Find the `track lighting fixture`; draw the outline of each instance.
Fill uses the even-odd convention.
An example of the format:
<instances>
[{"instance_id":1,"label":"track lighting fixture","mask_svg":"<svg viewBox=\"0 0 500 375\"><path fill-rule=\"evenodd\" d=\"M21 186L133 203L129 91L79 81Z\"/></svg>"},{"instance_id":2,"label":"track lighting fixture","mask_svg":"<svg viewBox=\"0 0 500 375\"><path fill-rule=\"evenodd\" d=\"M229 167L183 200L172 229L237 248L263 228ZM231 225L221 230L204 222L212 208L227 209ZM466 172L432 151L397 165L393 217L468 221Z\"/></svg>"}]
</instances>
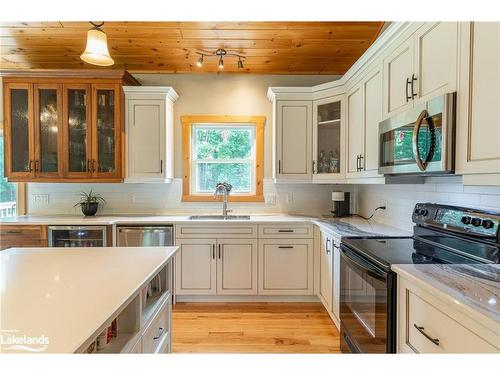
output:
<instances>
[{"instance_id":1,"label":"track lighting fixture","mask_svg":"<svg viewBox=\"0 0 500 375\"><path fill-rule=\"evenodd\" d=\"M243 62L246 58L245 56L235 53L226 51L225 49L220 48L213 52L195 52L200 56L195 64L199 67L203 67L204 57L209 57L214 56L219 58L218 61L218 69L224 69L224 57L230 56L231 57L238 57L237 65L238 69L243 69Z\"/></svg>"}]
</instances>

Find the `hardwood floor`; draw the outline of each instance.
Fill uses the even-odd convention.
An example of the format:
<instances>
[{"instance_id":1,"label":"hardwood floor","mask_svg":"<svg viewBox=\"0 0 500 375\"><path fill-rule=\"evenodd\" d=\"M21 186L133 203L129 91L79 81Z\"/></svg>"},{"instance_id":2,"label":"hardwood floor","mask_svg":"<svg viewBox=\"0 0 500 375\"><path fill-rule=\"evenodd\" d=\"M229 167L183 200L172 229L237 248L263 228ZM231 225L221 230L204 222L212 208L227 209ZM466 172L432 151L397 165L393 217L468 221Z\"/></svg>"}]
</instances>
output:
<instances>
[{"instance_id":1,"label":"hardwood floor","mask_svg":"<svg viewBox=\"0 0 500 375\"><path fill-rule=\"evenodd\" d=\"M173 353L340 353L339 342L339 332L320 303L176 303L173 309Z\"/></svg>"}]
</instances>

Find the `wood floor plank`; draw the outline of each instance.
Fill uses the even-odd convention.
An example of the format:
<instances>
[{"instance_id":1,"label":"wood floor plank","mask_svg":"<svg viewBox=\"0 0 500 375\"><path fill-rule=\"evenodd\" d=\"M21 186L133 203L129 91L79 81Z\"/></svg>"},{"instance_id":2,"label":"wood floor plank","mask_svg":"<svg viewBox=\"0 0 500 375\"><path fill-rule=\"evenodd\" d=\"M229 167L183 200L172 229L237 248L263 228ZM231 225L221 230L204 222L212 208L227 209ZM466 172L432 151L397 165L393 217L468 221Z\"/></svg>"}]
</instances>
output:
<instances>
[{"instance_id":1,"label":"wood floor plank","mask_svg":"<svg viewBox=\"0 0 500 375\"><path fill-rule=\"evenodd\" d=\"M339 343L339 333L321 304L317 303L176 303L173 309L173 353L340 353Z\"/></svg>"}]
</instances>

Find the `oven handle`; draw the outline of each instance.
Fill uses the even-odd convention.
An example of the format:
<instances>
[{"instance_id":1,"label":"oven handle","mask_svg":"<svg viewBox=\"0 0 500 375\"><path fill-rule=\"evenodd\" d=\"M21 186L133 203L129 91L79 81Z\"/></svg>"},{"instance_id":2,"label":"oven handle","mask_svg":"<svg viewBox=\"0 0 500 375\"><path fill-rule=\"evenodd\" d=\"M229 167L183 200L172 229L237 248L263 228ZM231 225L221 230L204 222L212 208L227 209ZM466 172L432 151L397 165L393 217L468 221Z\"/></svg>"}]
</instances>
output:
<instances>
[{"instance_id":1,"label":"oven handle","mask_svg":"<svg viewBox=\"0 0 500 375\"><path fill-rule=\"evenodd\" d=\"M425 171L428 163L432 158L434 154L436 141L435 136L435 127L432 118L426 110L422 110L420 114L415 123L413 131L412 145L414 158L418 167L421 171ZM418 147L418 135L420 131L421 126L424 121L426 121L428 125L431 138L431 143L427 154L424 160L422 160Z\"/></svg>"},{"instance_id":2,"label":"oven handle","mask_svg":"<svg viewBox=\"0 0 500 375\"><path fill-rule=\"evenodd\" d=\"M380 280L387 281L387 273L381 270L375 266L366 261L359 256L356 255L351 251L341 246L341 255L343 256L343 260L351 265L376 278Z\"/></svg>"}]
</instances>

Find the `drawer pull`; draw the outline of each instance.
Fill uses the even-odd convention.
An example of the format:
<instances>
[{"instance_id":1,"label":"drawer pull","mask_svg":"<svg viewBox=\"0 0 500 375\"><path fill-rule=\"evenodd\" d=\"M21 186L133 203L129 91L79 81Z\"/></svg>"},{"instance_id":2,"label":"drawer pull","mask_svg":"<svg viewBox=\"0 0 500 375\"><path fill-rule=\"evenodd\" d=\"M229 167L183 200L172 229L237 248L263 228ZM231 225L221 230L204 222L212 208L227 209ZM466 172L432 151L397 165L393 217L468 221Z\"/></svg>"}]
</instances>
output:
<instances>
[{"instance_id":1,"label":"drawer pull","mask_svg":"<svg viewBox=\"0 0 500 375\"><path fill-rule=\"evenodd\" d=\"M425 337L430 341L437 346L439 346L440 340L435 338L433 338L426 333L423 326L417 326L417 324L414 324L414 327Z\"/></svg>"},{"instance_id":2,"label":"drawer pull","mask_svg":"<svg viewBox=\"0 0 500 375\"><path fill-rule=\"evenodd\" d=\"M162 336L164 332L164 328L163 327L159 327L157 336L154 337L153 340L157 340L158 339Z\"/></svg>"},{"instance_id":3,"label":"drawer pull","mask_svg":"<svg viewBox=\"0 0 500 375\"><path fill-rule=\"evenodd\" d=\"M278 248L283 249L292 249L295 247L293 246L278 246Z\"/></svg>"},{"instance_id":4,"label":"drawer pull","mask_svg":"<svg viewBox=\"0 0 500 375\"><path fill-rule=\"evenodd\" d=\"M9 234L20 234L23 232L20 230L7 230L6 233Z\"/></svg>"},{"instance_id":5,"label":"drawer pull","mask_svg":"<svg viewBox=\"0 0 500 375\"><path fill-rule=\"evenodd\" d=\"M281 233L292 233L295 231L292 229L279 229L278 232Z\"/></svg>"}]
</instances>

